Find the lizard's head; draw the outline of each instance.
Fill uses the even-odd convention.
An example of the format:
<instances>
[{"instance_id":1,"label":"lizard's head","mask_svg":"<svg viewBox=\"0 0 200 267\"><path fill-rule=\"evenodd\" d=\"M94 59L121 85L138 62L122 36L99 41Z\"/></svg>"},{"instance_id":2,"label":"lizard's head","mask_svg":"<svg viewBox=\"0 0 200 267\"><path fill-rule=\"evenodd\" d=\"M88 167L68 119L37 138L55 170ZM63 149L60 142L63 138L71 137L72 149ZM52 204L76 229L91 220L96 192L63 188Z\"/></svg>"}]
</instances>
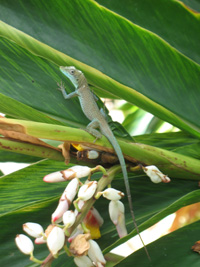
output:
<instances>
[{"instance_id":1,"label":"lizard's head","mask_svg":"<svg viewBox=\"0 0 200 267\"><path fill-rule=\"evenodd\" d=\"M82 72L79 70L78 70L73 66L66 67L62 66L60 66L60 69L63 74L67 76L74 85L77 88L79 84L79 80L81 75L82 75Z\"/></svg>"}]
</instances>

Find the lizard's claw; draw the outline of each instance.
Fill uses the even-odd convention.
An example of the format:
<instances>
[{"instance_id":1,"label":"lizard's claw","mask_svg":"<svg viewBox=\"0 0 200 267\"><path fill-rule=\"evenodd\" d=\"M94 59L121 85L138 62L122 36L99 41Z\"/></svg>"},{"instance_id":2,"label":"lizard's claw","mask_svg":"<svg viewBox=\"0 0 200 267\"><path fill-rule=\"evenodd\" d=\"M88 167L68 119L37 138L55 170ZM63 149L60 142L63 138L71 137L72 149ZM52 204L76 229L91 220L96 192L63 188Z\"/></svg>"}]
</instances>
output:
<instances>
[{"instance_id":1,"label":"lizard's claw","mask_svg":"<svg viewBox=\"0 0 200 267\"><path fill-rule=\"evenodd\" d=\"M99 139L103 136L102 135L98 130L91 128L88 129L88 127L85 129L84 130L96 138L94 139L93 143L94 143Z\"/></svg>"},{"instance_id":2,"label":"lizard's claw","mask_svg":"<svg viewBox=\"0 0 200 267\"><path fill-rule=\"evenodd\" d=\"M57 82L58 88L57 89L61 91L65 90L65 86L63 82L61 80L60 84L59 82Z\"/></svg>"}]
</instances>

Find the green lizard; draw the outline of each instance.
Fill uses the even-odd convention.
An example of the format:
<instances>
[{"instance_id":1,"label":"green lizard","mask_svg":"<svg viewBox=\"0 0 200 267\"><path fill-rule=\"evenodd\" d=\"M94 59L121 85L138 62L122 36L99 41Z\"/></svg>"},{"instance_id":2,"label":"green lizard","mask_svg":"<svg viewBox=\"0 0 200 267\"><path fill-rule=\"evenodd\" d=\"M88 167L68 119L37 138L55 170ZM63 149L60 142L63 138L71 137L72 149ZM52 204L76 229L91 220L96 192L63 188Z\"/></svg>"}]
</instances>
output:
<instances>
[{"instance_id":1,"label":"green lizard","mask_svg":"<svg viewBox=\"0 0 200 267\"><path fill-rule=\"evenodd\" d=\"M132 218L136 229L139 236L146 251L148 257L149 257L148 252L142 239L139 232L138 226L137 226L133 210L131 194L130 189L126 167L125 161L120 147L106 120L102 110L100 111L94 97L93 93L91 92L86 79L83 73L79 70L72 66L68 67L61 66L60 69L62 73L68 77L75 87L75 91L69 94L65 93L65 88L62 83L59 88L61 91L65 99L69 99L73 97L78 97L83 111L86 116L91 122L88 124L87 129L88 132L97 138L101 138L101 133L105 136L106 136L109 141L112 145L118 157L121 167L124 179L128 200ZM95 129L99 128L102 133Z\"/></svg>"}]
</instances>

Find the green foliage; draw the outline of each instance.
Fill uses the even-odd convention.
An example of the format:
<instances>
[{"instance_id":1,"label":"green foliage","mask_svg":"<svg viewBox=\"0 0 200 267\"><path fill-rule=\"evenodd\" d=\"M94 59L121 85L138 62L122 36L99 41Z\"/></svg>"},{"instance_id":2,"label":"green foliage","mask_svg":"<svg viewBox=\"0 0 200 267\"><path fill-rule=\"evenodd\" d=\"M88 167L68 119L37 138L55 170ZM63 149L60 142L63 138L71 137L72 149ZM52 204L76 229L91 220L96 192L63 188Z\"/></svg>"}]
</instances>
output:
<instances>
[{"instance_id":1,"label":"green foliage","mask_svg":"<svg viewBox=\"0 0 200 267\"><path fill-rule=\"evenodd\" d=\"M1 161L30 162L31 166L1 178L0 210L2 230L0 234L1 247L0 256L3 266L33 266L27 256L22 255L15 246L14 239L15 235L22 232L21 225L29 220L40 223L45 227L50 221L51 215L64 188L63 184L46 184L41 180L46 174L66 168L63 157L50 140L67 141L76 143L81 142L106 151L113 152L105 137L93 144L93 137L80 129L87 125L88 121L81 110L78 100L73 99L66 102L57 88L57 82L64 80L67 92L73 91L73 85L60 73L58 65L73 65L84 72L92 88L99 96L121 99L128 101L121 109L126 116L123 125L129 134L134 133L148 112L155 115L144 128L143 135L134 137L133 142L121 125L110 123L120 137L119 141L123 151L133 162L158 165L167 174L171 174L172 182L168 184L153 184L142 173L136 174L129 172L129 177L136 218L140 231L145 230L166 216L187 205L198 202L200 195L197 182L200 174L199 160L200 114L199 108L200 90L200 60L199 37L200 15L192 10L199 10L198 1L191 1L191 7L186 6L190 1L158 0L149 1L133 0L111 0L107 1L77 0L72 1L62 0L9 1L3 0L0 3L1 16L0 27L1 76L0 95L0 111L13 120L5 120L10 124L21 125L27 134L42 140L51 146L42 147L35 143L22 143L17 139L7 140L1 136L0 155ZM198 238L199 221L159 239L147 246L153 262L149 264L142 249L119 261L118 265L134 266L180 266L188 266L198 260L197 256L190 248ZM106 200L99 200L95 205L104 218L105 222L102 228L102 236L98 242L105 253L136 234L133 230L126 198L124 201L126 208L126 220L129 236L119 240L115 229L109 219ZM176 133L156 133L165 121L182 130ZM73 266L72 260L63 254L52 266ZM119 173L112 184L121 191L125 190L122 177ZM35 254L42 260L49 253L43 245ZM1 119L0 130L5 129Z\"/></svg>"}]
</instances>

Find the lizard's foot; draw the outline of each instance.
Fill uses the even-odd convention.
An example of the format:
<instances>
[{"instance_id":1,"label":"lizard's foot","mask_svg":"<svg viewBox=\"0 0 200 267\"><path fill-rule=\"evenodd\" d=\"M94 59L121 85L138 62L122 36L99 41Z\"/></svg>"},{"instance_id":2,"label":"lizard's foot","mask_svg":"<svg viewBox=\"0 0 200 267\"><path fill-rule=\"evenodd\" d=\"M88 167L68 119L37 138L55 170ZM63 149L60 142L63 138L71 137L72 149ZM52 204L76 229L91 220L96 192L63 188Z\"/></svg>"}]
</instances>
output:
<instances>
[{"instance_id":1,"label":"lizard's foot","mask_svg":"<svg viewBox=\"0 0 200 267\"><path fill-rule=\"evenodd\" d=\"M97 130L95 129L100 127L99 121L96 119L94 119L87 125L86 130L88 132L95 137L97 138L92 142L95 143L96 141L96 140L101 138L102 136L102 134Z\"/></svg>"},{"instance_id":2,"label":"lizard's foot","mask_svg":"<svg viewBox=\"0 0 200 267\"><path fill-rule=\"evenodd\" d=\"M65 86L63 82L61 80L60 84L59 82L57 82L58 88L57 89L61 91L65 91Z\"/></svg>"},{"instance_id":3,"label":"lizard's foot","mask_svg":"<svg viewBox=\"0 0 200 267\"><path fill-rule=\"evenodd\" d=\"M99 139L103 136L102 135L98 130L91 128L87 129L89 128L84 129L84 130L89 133L95 137L95 140L92 142L94 143Z\"/></svg>"}]
</instances>

